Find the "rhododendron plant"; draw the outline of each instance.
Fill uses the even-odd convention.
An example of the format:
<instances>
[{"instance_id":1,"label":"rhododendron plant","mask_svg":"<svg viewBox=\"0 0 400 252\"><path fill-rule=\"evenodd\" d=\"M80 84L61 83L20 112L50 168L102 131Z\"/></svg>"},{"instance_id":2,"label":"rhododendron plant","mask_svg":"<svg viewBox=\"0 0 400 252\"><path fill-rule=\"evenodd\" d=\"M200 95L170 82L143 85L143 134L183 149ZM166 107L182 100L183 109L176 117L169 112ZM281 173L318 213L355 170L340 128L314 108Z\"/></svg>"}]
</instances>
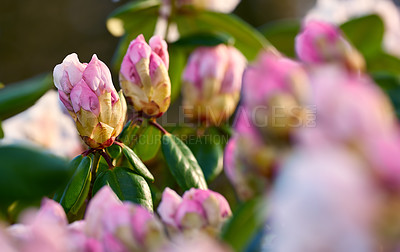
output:
<instances>
[{"instance_id":1,"label":"rhododendron plant","mask_svg":"<svg viewBox=\"0 0 400 252\"><path fill-rule=\"evenodd\" d=\"M78 48L67 48L51 62L53 72L10 86L0 87L0 119L6 127L0 131L0 186L0 251L102 252L239 251L398 251L400 247L400 94L400 59L386 52L381 44L385 28L377 15L360 17L337 26L319 20L279 21L255 29L233 14L229 14L239 1L194 0L147 1L130 2L109 14L107 27L113 35L122 37L111 62L96 45L104 44L90 41L84 51ZM55 99L33 105L46 91L56 86ZM89 63L81 63L76 52L65 56L65 51L78 51L81 57L93 55ZM10 118L31 106L35 109L17 119ZM56 107L65 118L56 118L48 107ZM250 1L246 1L235 11L240 15ZM22 145L12 131L22 131ZM72 136L78 137L73 149L68 141ZM18 121L24 127L13 127ZM25 74L23 66L17 70Z\"/></svg>"}]
</instances>

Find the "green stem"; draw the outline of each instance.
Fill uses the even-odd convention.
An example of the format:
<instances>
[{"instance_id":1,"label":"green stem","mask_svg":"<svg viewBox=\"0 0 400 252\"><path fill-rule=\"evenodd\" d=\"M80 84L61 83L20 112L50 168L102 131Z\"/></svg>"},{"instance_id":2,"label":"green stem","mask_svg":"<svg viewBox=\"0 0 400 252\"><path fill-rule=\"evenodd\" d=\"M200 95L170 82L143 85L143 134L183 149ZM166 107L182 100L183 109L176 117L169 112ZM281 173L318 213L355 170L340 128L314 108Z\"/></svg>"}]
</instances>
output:
<instances>
[{"instance_id":1,"label":"green stem","mask_svg":"<svg viewBox=\"0 0 400 252\"><path fill-rule=\"evenodd\" d=\"M97 171L99 164L100 159L100 155L99 151L95 151L94 153L94 157L92 165L91 174L91 180L90 185L89 192L87 200L87 202L88 204L92 197L93 186L96 178L96 176Z\"/></svg>"}]
</instances>

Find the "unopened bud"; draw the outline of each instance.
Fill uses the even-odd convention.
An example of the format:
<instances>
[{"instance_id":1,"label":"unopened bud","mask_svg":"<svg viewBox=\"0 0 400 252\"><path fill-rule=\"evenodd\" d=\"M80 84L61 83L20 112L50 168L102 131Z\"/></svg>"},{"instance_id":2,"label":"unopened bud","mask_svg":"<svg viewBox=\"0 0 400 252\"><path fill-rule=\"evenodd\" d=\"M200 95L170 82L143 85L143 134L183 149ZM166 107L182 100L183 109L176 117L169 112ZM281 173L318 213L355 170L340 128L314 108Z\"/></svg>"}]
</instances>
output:
<instances>
[{"instance_id":1,"label":"unopened bud","mask_svg":"<svg viewBox=\"0 0 400 252\"><path fill-rule=\"evenodd\" d=\"M158 36L152 37L147 45L143 35L139 35L136 39L131 42L121 66L120 77L120 83L126 97L132 101L134 108L137 112L142 112L151 117L158 117L165 113L170 104L171 86L170 79L168 74L169 60L169 56L166 42Z\"/></svg>"},{"instance_id":2,"label":"unopened bud","mask_svg":"<svg viewBox=\"0 0 400 252\"><path fill-rule=\"evenodd\" d=\"M231 214L231 210L228 203L224 197L218 193L208 190L192 189L186 192L185 193L182 198L171 189L167 188L163 193L162 199L159 207L158 212L162 220L167 226L169 232L174 233L181 231L205 230L211 234L215 234L221 227L224 222Z\"/></svg>"},{"instance_id":3,"label":"unopened bud","mask_svg":"<svg viewBox=\"0 0 400 252\"><path fill-rule=\"evenodd\" d=\"M53 73L55 86L58 88L60 99L67 109L75 121L79 134L88 146L96 149L108 147L112 144L121 131L125 120L126 112L126 103L121 91L117 93L113 85L110 72L106 65L98 59L96 55L93 55L92 60L87 64L80 63L77 55L74 53L67 56L62 63L56 66Z\"/></svg>"},{"instance_id":4,"label":"unopened bud","mask_svg":"<svg viewBox=\"0 0 400 252\"><path fill-rule=\"evenodd\" d=\"M246 64L246 59L238 50L233 47L222 44L214 47L201 47L195 50L191 55L183 75L183 103L184 107L189 108L192 114L189 115L186 110L186 116L191 117L195 120L209 124L218 125L226 121L234 112L239 100L240 95L242 75Z\"/></svg>"},{"instance_id":5,"label":"unopened bud","mask_svg":"<svg viewBox=\"0 0 400 252\"><path fill-rule=\"evenodd\" d=\"M296 38L296 51L299 59L306 63L314 64L332 62L337 62L341 63L349 69L353 71L362 71L365 67L365 62L362 56L344 37L339 28L331 24L320 21L311 21L306 23L301 32Z\"/></svg>"}]
</instances>

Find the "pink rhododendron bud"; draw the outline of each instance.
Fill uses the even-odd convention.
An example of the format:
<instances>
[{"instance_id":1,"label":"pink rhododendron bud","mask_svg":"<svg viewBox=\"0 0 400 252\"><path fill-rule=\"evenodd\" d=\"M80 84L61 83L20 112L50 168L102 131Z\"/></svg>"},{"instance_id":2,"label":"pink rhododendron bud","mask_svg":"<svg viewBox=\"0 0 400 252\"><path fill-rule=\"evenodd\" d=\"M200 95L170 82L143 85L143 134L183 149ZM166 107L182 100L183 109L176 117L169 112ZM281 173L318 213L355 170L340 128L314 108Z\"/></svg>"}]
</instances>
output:
<instances>
[{"instance_id":1,"label":"pink rhododendron bud","mask_svg":"<svg viewBox=\"0 0 400 252\"><path fill-rule=\"evenodd\" d=\"M201 47L195 50L190 56L186 67L183 74L183 104L185 108L184 112L187 117L208 124L218 125L225 122L233 113L239 101L243 71L246 65L246 60L242 54L234 47L221 44L214 47Z\"/></svg>"},{"instance_id":2,"label":"pink rhododendron bud","mask_svg":"<svg viewBox=\"0 0 400 252\"><path fill-rule=\"evenodd\" d=\"M162 220L167 226L170 233L175 234L180 231L189 232L196 230L204 230L212 234L218 232L226 219L231 216L231 211L228 203L224 197L218 193L209 190L193 189L185 192L181 199L173 190L166 188L163 194L161 202L157 210Z\"/></svg>"},{"instance_id":3,"label":"pink rhododendron bud","mask_svg":"<svg viewBox=\"0 0 400 252\"><path fill-rule=\"evenodd\" d=\"M110 208L117 206L121 206L122 202L118 198L109 186L105 186L99 190L92 199L89 204L87 208L85 216L86 226L86 232L88 235L97 239L100 239L103 235L104 230L102 228L98 228L99 222L100 224L104 217L108 212Z\"/></svg>"},{"instance_id":4,"label":"pink rhododendron bud","mask_svg":"<svg viewBox=\"0 0 400 252\"><path fill-rule=\"evenodd\" d=\"M117 197L109 186L104 186L94 197L89 204L85 220L85 233L90 237L100 242L106 251L149 251L154 250L162 246L166 239L161 222L151 213L141 206L126 202L122 203Z\"/></svg>"},{"instance_id":5,"label":"pink rhododendron bud","mask_svg":"<svg viewBox=\"0 0 400 252\"><path fill-rule=\"evenodd\" d=\"M313 73L311 77L313 88L313 95L311 101L317 109L316 120L316 127L303 128L298 130L299 141L304 144L319 145L331 144L332 142L348 144L350 146L360 148L373 139L380 138L390 135L397 129L392 107L388 99L380 89L367 77L353 74L349 74L341 68L327 66Z\"/></svg>"},{"instance_id":6,"label":"pink rhododendron bud","mask_svg":"<svg viewBox=\"0 0 400 252\"><path fill-rule=\"evenodd\" d=\"M167 49L167 44L161 37L157 36L152 37L147 45L143 35L139 35L136 39L132 41L122 62L120 73L120 83L125 95L130 99L133 104L135 110L139 112L141 111L145 114L152 117L159 117L167 110L170 104L171 86L170 79L168 74L169 60L169 55Z\"/></svg>"},{"instance_id":7,"label":"pink rhododendron bud","mask_svg":"<svg viewBox=\"0 0 400 252\"><path fill-rule=\"evenodd\" d=\"M239 107L233 126L235 131L233 136L229 141L225 149L224 156L224 162L225 172L228 178L233 185L240 199L247 200L255 196L265 192L274 176L277 161L286 150L278 150L272 146L269 146L264 143L262 138L257 130L253 125L244 108L243 107Z\"/></svg>"},{"instance_id":8,"label":"pink rhododendron bud","mask_svg":"<svg viewBox=\"0 0 400 252\"><path fill-rule=\"evenodd\" d=\"M310 89L308 77L302 65L299 63L271 52L262 52L257 61L246 69L243 78L243 94L244 106L247 110L253 124L268 138L277 138L286 139L293 128L304 126L307 122L307 110L303 107L306 103L309 97Z\"/></svg>"},{"instance_id":9,"label":"pink rhododendron bud","mask_svg":"<svg viewBox=\"0 0 400 252\"><path fill-rule=\"evenodd\" d=\"M3 252L18 252L16 245L13 244L13 240L12 239L9 235L5 230L4 231L2 225L0 228L0 247Z\"/></svg>"},{"instance_id":10,"label":"pink rhododendron bud","mask_svg":"<svg viewBox=\"0 0 400 252\"><path fill-rule=\"evenodd\" d=\"M270 221L270 231L276 238L267 251L281 252L292 251L375 251L383 244L374 244L375 240L373 227L375 213L380 202L379 195L379 189L369 176L364 162L356 156L339 146L328 146L324 148L299 149L291 155L289 159L285 162L272 194L268 197L271 208Z\"/></svg>"},{"instance_id":11,"label":"pink rhododendron bud","mask_svg":"<svg viewBox=\"0 0 400 252\"><path fill-rule=\"evenodd\" d=\"M74 53L67 56L62 63L56 66L53 73L55 85L58 89L60 99L68 110L75 121L79 134L88 146L95 149L108 147L112 144L121 131L125 120L127 110L125 100L121 92L117 93L113 85L110 72L106 65L98 59L96 55L93 55L92 60L87 64L80 63L77 55Z\"/></svg>"},{"instance_id":12,"label":"pink rhododendron bud","mask_svg":"<svg viewBox=\"0 0 400 252\"><path fill-rule=\"evenodd\" d=\"M365 67L365 62L361 54L354 48L350 44L344 37L340 29L332 24L321 21L309 21L304 26L300 34L297 35L295 45L297 54L299 59L307 63L315 64L320 63L335 62L342 63L351 70L363 70Z\"/></svg>"},{"instance_id":13,"label":"pink rhododendron bud","mask_svg":"<svg viewBox=\"0 0 400 252\"><path fill-rule=\"evenodd\" d=\"M44 199L40 210L30 210L23 213L21 223L10 226L7 231L13 239L19 251L28 252L42 251L47 252L53 251L56 252L67 252L69 248L69 238L67 228L67 220L63 208L57 203L48 199Z\"/></svg>"}]
</instances>

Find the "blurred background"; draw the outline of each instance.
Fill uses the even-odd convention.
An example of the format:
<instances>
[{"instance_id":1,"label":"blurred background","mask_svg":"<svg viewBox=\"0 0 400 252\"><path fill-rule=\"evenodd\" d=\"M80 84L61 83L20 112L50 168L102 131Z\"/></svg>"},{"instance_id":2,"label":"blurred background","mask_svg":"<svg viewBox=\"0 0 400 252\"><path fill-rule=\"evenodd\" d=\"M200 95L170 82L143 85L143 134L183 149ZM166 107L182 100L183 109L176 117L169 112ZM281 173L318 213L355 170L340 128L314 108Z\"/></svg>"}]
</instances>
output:
<instances>
[{"instance_id":1,"label":"blurred background","mask_svg":"<svg viewBox=\"0 0 400 252\"><path fill-rule=\"evenodd\" d=\"M109 66L119 39L111 35L106 29L106 18L114 9L128 2L127 0L116 1L108 0L73 0L63 1L41 0L1 0L0 9L0 82L7 84L28 78L40 73L50 71L70 53L75 52L79 55L81 62L89 62L92 54L95 53ZM316 0L242 0L234 12L244 20L256 27L260 26L268 22L285 18L299 19L305 15L309 9L315 5Z\"/></svg>"}]
</instances>

